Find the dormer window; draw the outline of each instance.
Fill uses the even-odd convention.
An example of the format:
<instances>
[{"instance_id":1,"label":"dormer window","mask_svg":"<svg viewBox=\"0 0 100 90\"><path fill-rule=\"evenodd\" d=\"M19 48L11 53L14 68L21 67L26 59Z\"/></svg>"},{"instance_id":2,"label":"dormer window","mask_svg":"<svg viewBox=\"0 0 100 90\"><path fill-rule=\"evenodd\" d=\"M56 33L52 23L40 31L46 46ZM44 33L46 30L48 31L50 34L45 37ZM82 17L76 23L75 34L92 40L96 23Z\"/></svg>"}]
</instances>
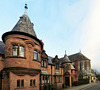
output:
<instances>
[{"instance_id":1,"label":"dormer window","mask_svg":"<svg viewBox=\"0 0 100 90\"><path fill-rule=\"evenodd\" d=\"M55 65L55 69L59 69L59 64L56 63Z\"/></svg>"},{"instance_id":2,"label":"dormer window","mask_svg":"<svg viewBox=\"0 0 100 90\"><path fill-rule=\"evenodd\" d=\"M13 45L13 56L17 56L24 57L24 46L18 45Z\"/></svg>"}]
</instances>

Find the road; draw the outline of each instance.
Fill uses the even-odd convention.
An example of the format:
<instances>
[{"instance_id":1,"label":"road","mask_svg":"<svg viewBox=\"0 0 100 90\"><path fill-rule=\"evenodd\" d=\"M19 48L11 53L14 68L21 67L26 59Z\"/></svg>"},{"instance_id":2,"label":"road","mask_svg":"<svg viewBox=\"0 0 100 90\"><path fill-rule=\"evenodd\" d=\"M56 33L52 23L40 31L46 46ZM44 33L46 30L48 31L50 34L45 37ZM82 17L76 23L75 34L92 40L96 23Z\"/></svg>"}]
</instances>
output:
<instances>
[{"instance_id":1,"label":"road","mask_svg":"<svg viewBox=\"0 0 100 90\"><path fill-rule=\"evenodd\" d=\"M92 85L88 87L85 89L83 90L100 90L100 82L96 83L94 84L96 85Z\"/></svg>"}]
</instances>

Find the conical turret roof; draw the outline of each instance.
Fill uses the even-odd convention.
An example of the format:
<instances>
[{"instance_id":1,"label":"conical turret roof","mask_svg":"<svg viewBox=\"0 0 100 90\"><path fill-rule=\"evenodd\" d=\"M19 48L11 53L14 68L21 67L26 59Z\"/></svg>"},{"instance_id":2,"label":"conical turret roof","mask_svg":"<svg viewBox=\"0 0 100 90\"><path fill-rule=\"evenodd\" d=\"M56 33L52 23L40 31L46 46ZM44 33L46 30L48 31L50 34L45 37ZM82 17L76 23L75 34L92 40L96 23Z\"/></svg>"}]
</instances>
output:
<instances>
[{"instance_id":1,"label":"conical turret roof","mask_svg":"<svg viewBox=\"0 0 100 90\"><path fill-rule=\"evenodd\" d=\"M23 32L31 35L36 37L36 36L33 26L33 22L32 24L29 18L26 10L27 10L27 6L25 6L25 11L24 15L22 15L17 23L12 30L12 31Z\"/></svg>"},{"instance_id":2,"label":"conical turret roof","mask_svg":"<svg viewBox=\"0 0 100 90\"><path fill-rule=\"evenodd\" d=\"M71 62L68 57L66 53L64 56L64 62Z\"/></svg>"},{"instance_id":3,"label":"conical turret roof","mask_svg":"<svg viewBox=\"0 0 100 90\"><path fill-rule=\"evenodd\" d=\"M66 53L66 52L65 50L65 54L63 58L60 58L60 62L63 63L71 63L71 62L68 57Z\"/></svg>"},{"instance_id":4,"label":"conical turret roof","mask_svg":"<svg viewBox=\"0 0 100 90\"><path fill-rule=\"evenodd\" d=\"M15 34L24 35L32 38L39 42L41 46L41 49L43 49L43 44L40 39L38 39L36 35L33 27L33 22L32 24L28 16L27 11L27 4L25 4L25 13L21 16L19 20L12 30L3 34L2 37L3 42L5 43L5 37L9 35Z\"/></svg>"}]
</instances>

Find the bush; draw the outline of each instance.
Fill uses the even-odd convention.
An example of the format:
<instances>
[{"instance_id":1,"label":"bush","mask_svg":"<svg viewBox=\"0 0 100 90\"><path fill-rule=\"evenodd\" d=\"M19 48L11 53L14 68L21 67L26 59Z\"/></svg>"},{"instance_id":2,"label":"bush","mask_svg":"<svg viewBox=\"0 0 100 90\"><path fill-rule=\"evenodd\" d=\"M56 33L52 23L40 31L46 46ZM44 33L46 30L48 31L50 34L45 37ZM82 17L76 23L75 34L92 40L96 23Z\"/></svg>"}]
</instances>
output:
<instances>
[{"instance_id":1,"label":"bush","mask_svg":"<svg viewBox=\"0 0 100 90\"><path fill-rule=\"evenodd\" d=\"M44 84L43 89L44 90L54 90L54 86L55 85L51 84L47 83L49 84Z\"/></svg>"},{"instance_id":2,"label":"bush","mask_svg":"<svg viewBox=\"0 0 100 90\"><path fill-rule=\"evenodd\" d=\"M87 84L89 83L89 79L79 79L79 80L72 83L72 86L76 86L80 85Z\"/></svg>"}]
</instances>

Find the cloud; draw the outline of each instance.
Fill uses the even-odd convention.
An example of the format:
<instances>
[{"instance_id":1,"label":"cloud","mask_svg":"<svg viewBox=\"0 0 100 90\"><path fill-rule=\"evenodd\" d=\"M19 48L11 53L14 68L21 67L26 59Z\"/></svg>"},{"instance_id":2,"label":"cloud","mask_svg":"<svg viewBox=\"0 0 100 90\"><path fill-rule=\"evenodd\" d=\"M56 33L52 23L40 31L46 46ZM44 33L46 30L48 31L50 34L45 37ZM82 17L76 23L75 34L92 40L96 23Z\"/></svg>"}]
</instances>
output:
<instances>
[{"instance_id":1,"label":"cloud","mask_svg":"<svg viewBox=\"0 0 100 90\"><path fill-rule=\"evenodd\" d=\"M100 69L100 66L97 64L96 63L100 62L99 60L100 58L98 58L100 55L99 56L100 50L100 0L91 0L89 8L89 11L87 17L83 20L85 21L81 24L81 28L79 29L81 29L83 33L81 37L81 40L83 44L83 51L85 54L86 55L92 60L92 65L93 67L97 67L97 68L99 67ZM95 64L94 62L95 60Z\"/></svg>"}]
</instances>

